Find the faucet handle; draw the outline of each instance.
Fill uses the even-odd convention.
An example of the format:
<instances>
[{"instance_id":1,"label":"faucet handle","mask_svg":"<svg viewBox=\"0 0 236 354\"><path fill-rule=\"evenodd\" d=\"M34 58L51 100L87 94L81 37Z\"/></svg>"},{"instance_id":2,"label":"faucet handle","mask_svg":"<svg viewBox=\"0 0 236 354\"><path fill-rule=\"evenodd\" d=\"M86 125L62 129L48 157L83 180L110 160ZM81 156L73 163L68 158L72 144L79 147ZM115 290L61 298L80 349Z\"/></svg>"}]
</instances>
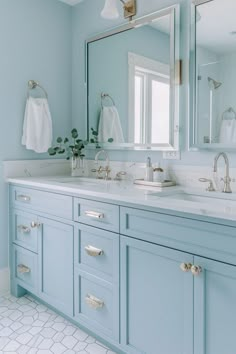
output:
<instances>
[{"instance_id":1,"label":"faucet handle","mask_svg":"<svg viewBox=\"0 0 236 354\"><path fill-rule=\"evenodd\" d=\"M208 182L209 184L207 188L206 187L206 191L210 191L211 193L211 191L215 191L214 184L213 186L213 181L211 179L203 178L199 178L199 181L202 182Z\"/></svg>"},{"instance_id":2,"label":"faucet handle","mask_svg":"<svg viewBox=\"0 0 236 354\"><path fill-rule=\"evenodd\" d=\"M119 171L118 173L117 171L115 178L113 179L120 181L118 180L122 180L122 176L128 175L127 174L127 172L125 171Z\"/></svg>"},{"instance_id":3,"label":"faucet handle","mask_svg":"<svg viewBox=\"0 0 236 354\"><path fill-rule=\"evenodd\" d=\"M100 166L96 169L97 168L91 169L91 172L96 173L96 178L99 179L103 179L102 175L101 175L104 171L103 167L101 166Z\"/></svg>"}]
</instances>

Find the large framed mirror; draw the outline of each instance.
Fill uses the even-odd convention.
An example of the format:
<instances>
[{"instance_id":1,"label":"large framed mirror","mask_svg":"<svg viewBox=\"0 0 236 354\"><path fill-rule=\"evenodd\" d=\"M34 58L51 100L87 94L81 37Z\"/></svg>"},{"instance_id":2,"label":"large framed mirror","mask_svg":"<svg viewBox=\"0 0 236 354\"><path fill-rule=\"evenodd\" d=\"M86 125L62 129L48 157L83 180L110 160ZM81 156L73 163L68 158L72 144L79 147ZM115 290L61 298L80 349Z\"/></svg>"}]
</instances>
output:
<instances>
[{"instance_id":1,"label":"large framed mirror","mask_svg":"<svg viewBox=\"0 0 236 354\"><path fill-rule=\"evenodd\" d=\"M87 53L86 59L87 63L87 134L89 142L93 137L94 130L100 146L110 149L142 149L169 150L178 150L179 144L179 96L180 74L179 45L179 6L173 6L131 22L108 32L96 36L86 41Z\"/></svg>"},{"instance_id":2,"label":"large framed mirror","mask_svg":"<svg viewBox=\"0 0 236 354\"><path fill-rule=\"evenodd\" d=\"M235 20L236 4L235 0L198 0L192 2L192 15L190 75L190 139L190 149L236 149L236 92L235 88L236 78L236 24Z\"/></svg>"}]
</instances>

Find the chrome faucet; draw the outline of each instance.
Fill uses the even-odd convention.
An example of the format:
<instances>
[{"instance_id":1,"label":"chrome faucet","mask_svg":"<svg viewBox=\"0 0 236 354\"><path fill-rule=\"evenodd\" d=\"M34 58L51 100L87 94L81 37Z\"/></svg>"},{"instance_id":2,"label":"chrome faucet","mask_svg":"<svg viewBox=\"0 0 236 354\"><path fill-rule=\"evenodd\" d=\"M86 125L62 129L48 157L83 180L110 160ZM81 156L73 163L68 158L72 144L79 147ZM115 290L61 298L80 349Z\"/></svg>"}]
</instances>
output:
<instances>
[{"instance_id":1,"label":"chrome faucet","mask_svg":"<svg viewBox=\"0 0 236 354\"><path fill-rule=\"evenodd\" d=\"M222 192L227 193L232 193L231 187L230 185L231 179L229 175L229 161L227 156L226 153L222 152L221 152L217 154L214 159L213 172L217 173L217 166L218 160L220 157L221 155L224 159L225 163L225 169L226 169L225 173L225 177L223 178L224 184L224 186Z\"/></svg>"},{"instance_id":2,"label":"chrome faucet","mask_svg":"<svg viewBox=\"0 0 236 354\"><path fill-rule=\"evenodd\" d=\"M101 165L98 169L91 170L93 171L91 172L97 172L97 178L104 178L105 180L109 180L110 178L109 173L110 175L110 171L111 172L109 164L110 164L109 157L108 153L104 150L99 150L95 156L95 163L98 164L98 160L99 156L103 153L105 155L106 161L106 165L104 169ZM103 172L105 172L105 176L104 177L100 177L100 174Z\"/></svg>"}]
</instances>

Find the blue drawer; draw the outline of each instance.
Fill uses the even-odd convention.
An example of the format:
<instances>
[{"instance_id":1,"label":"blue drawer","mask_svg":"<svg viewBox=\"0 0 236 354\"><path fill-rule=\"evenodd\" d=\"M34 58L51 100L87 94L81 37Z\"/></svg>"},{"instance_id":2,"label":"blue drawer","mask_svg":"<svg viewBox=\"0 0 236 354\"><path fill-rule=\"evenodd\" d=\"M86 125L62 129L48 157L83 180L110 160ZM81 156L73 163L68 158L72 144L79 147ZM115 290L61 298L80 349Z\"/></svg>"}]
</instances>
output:
<instances>
[{"instance_id":1,"label":"blue drawer","mask_svg":"<svg viewBox=\"0 0 236 354\"><path fill-rule=\"evenodd\" d=\"M119 207L115 205L86 199L74 198L74 220L78 222L96 227L110 231L119 233Z\"/></svg>"},{"instance_id":2,"label":"blue drawer","mask_svg":"<svg viewBox=\"0 0 236 354\"><path fill-rule=\"evenodd\" d=\"M92 227L84 225L79 225L75 232L75 243L74 252L75 266L85 271L102 278L107 281L112 282L119 283L119 235Z\"/></svg>"},{"instance_id":3,"label":"blue drawer","mask_svg":"<svg viewBox=\"0 0 236 354\"><path fill-rule=\"evenodd\" d=\"M113 339L118 341L119 337L119 291L118 284L115 288L109 283L86 273L75 270L75 317L79 322L98 334L98 335Z\"/></svg>"},{"instance_id":4,"label":"blue drawer","mask_svg":"<svg viewBox=\"0 0 236 354\"><path fill-rule=\"evenodd\" d=\"M73 202L72 197L59 194L42 191L21 187L15 186L10 187L10 201L12 206L18 208L24 208L60 217L67 219L72 220L73 210Z\"/></svg>"},{"instance_id":5,"label":"blue drawer","mask_svg":"<svg viewBox=\"0 0 236 354\"><path fill-rule=\"evenodd\" d=\"M11 215L11 224L10 222L11 230L11 238L12 242L27 249L36 253L38 252L38 235L40 231L39 225L37 217L33 214L27 213L13 208Z\"/></svg>"},{"instance_id":6,"label":"blue drawer","mask_svg":"<svg viewBox=\"0 0 236 354\"><path fill-rule=\"evenodd\" d=\"M13 246L14 258L13 256L14 262L14 276L18 284L24 288L32 293L36 294L37 293L38 271L38 261L37 254L34 253L24 249L24 248L16 246Z\"/></svg>"},{"instance_id":7,"label":"blue drawer","mask_svg":"<svg viewBox=\"0 0 236 354\"><path fill-rule=\"evenodd\" d=\"M200 255L209 258L236 265L236 235L234 227L221 225L220 224L201 221L152 212L129 208L121 207L120 214L121 221L120 228L121 228L120 233L128 236L181 250L187 252Z\"/></svg>"}]
</instances>

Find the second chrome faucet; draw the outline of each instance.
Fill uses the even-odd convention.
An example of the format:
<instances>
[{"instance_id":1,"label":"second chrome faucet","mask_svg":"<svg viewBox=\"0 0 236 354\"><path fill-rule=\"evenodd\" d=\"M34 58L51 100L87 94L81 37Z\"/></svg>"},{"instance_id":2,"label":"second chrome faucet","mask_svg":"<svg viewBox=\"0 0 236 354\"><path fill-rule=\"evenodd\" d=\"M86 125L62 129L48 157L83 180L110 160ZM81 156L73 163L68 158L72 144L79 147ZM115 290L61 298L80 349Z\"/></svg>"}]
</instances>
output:
<instances>
[{"instance_id":1,"label":"second chrome faucet","mask_svg":"<svg viewBox=\"0 0 236 354\"><path fill-rule=\"evenodd\" d=\"M224 183L222 191L224 193L232 193L231 187L230 185L231 179L229 175L229 161L227 156L226 153L222 152L221 152L217 154L214 159L213 169L213 173L215 173L216 174L218 170L218 161L221 156L223 157L225 164L225 177L221 179ZM203 178L199 178L199 181L202 182L208 182L209 184L206 190L212 192L210 191L215 191L214 184L213 186L213 182L211 179ZM217 186L217 182L215 180L216 184Z\"/></svg>"}]
</instances>

